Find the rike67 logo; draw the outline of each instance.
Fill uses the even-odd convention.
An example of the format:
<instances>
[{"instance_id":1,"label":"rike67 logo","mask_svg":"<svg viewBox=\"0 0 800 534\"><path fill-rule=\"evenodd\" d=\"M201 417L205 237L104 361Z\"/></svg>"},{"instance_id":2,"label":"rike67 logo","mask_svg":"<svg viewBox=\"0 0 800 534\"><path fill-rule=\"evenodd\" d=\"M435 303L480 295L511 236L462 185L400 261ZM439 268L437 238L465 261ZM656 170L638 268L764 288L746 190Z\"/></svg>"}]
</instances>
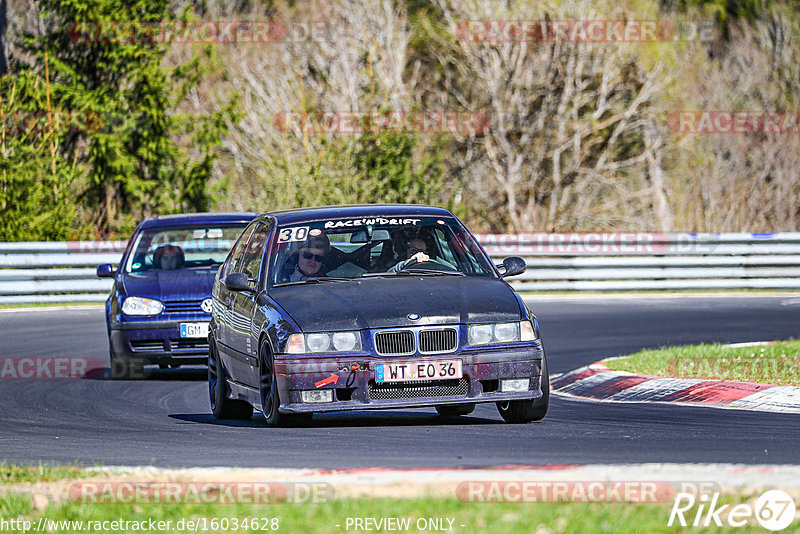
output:
<instances>
[{"instance_id":1,"label":"rike67 logo","mask_svg":"<svg viewBox=\"0 0 800 534\"><path fill-rule=\"evenodd\" d=\"M760 496L753 505L746 503L733 505L719 503L720 494L716 492L712 494L706 493L696 494L683 492L676 494L674 504L668 520L668 526L721 527L725 526L734 527L740 527L757 522L761 527L773 531L780 531L791 525L795 518L796 508L794 501L786 492L779 490L769 490Z\"/></svg>"}]
</instances>

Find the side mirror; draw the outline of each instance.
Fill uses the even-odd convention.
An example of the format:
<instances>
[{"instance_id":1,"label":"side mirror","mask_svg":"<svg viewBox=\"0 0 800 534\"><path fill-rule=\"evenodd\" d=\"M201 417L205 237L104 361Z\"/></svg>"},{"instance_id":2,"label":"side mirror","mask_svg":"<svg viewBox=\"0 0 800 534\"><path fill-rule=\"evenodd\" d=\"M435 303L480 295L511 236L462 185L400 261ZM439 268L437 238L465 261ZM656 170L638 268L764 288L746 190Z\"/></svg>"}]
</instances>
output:
<instances>
[{"instance_id":1,"label":"side mirror","mask_svg":"<svg viewBox=\"0 0 800 534\"><path fill-rule=\"evenodd\" d=\"M520 257L513 256L504 259L502 265L497 266L499 267L505 268L500 277L504 278L521 274L526 271L526 262Z\"/></svg>"},{"instance_id":2,"label":"side mirror","mask_svg":"<svg viewBox=\"0 0 800 534\"><path fill-rule=\"evenodd\" d=\"M102 264L97 267L96 272L97 277L104 278L114 277L115 271L111 264Z\"/></svg>"},{"instance_id":3,"label":"side mirror","mask_svg":"<svg viewBox=\"0 0 800 534\"><path fill-rule=\"evenodd\" d=\"M237 272L235 273L230 273L225 277L224 284L229 291L249 292L254 293L255 291L248 283L249 278L246 273Z\"/></svg>"}]
</instances>

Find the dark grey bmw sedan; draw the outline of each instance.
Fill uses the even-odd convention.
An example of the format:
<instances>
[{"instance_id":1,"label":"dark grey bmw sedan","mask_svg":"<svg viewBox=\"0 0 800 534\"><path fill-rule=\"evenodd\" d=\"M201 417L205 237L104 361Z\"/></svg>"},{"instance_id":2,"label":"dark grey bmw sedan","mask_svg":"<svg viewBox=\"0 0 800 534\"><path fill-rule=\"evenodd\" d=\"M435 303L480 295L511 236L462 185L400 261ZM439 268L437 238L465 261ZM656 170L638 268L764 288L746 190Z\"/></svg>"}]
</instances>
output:
<instances>
[{"instance_id":1,"label":"dark grey bmw sedan","mask_svg":"<svg viewBox=\"0 0 800 534\"><path fill-rule=\"evenodd\" d=\"M213 309L209 332L209 389L211 408L217 418L251 418L254 408L263 412L269 426L306 422L317 412L406 407L433 407L444 416L468 415L478 403L496 403L500 414L507 422L522 423L543 419L549 406L549 382L546 358L536 318L505 279L526 270L522 258L509 257L495 266L463 223L445 208L410 205L367 205L300 209L263 214L255 218L239 238L217 274L213 288Z\"/></svg>"}]
</instances>

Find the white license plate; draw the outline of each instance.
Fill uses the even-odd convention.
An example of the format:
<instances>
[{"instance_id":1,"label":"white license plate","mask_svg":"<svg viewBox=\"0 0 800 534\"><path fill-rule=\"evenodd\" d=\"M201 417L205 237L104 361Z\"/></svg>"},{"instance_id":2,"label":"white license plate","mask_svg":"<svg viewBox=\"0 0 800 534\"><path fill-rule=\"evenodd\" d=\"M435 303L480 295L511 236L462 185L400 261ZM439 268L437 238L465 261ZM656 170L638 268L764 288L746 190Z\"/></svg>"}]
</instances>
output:
<instances>
[{"instance_id":1,"label":"white license plate","mask_svg":"<svg viewBox=\"0 0 800 534\"><path fill-rule=\"evenodd\" d=\"M209 323L205 322L198 323L180 323L180 338L206 338L208 335L208 331Z\"/></svg>"},{"instance_id":2,"label":"white license plate","mask_svg":"<svg viewBox=\"0 0 800 534\"><path fill-rule=\"evenodd\" d=\"M441 360L425 361L409 361L393 363L377 364L375 368L375 379L376 383L437 380L462 379L462 360Z\"/></svg>"}]
</instances>

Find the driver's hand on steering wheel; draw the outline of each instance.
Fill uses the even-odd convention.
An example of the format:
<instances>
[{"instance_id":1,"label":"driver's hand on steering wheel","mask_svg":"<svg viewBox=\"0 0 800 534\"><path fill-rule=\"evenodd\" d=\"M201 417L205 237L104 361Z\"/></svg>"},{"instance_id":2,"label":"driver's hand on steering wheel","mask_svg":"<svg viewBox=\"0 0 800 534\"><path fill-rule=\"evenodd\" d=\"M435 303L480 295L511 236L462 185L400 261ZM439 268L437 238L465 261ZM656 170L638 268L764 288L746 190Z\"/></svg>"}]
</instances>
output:
<instances>
[{"instance_id":1,"label":"driver's hand on steering wheel","mask_svg":"<svg viewBox=\"0 0 800 534\"><path fill-rule=\"evenodd\" d=\"M409 265L413 261L420 263L422 263L430 260L429 256L424 252L418 252L405 261L405 266Z\"/></svg>"}]
</instances>

